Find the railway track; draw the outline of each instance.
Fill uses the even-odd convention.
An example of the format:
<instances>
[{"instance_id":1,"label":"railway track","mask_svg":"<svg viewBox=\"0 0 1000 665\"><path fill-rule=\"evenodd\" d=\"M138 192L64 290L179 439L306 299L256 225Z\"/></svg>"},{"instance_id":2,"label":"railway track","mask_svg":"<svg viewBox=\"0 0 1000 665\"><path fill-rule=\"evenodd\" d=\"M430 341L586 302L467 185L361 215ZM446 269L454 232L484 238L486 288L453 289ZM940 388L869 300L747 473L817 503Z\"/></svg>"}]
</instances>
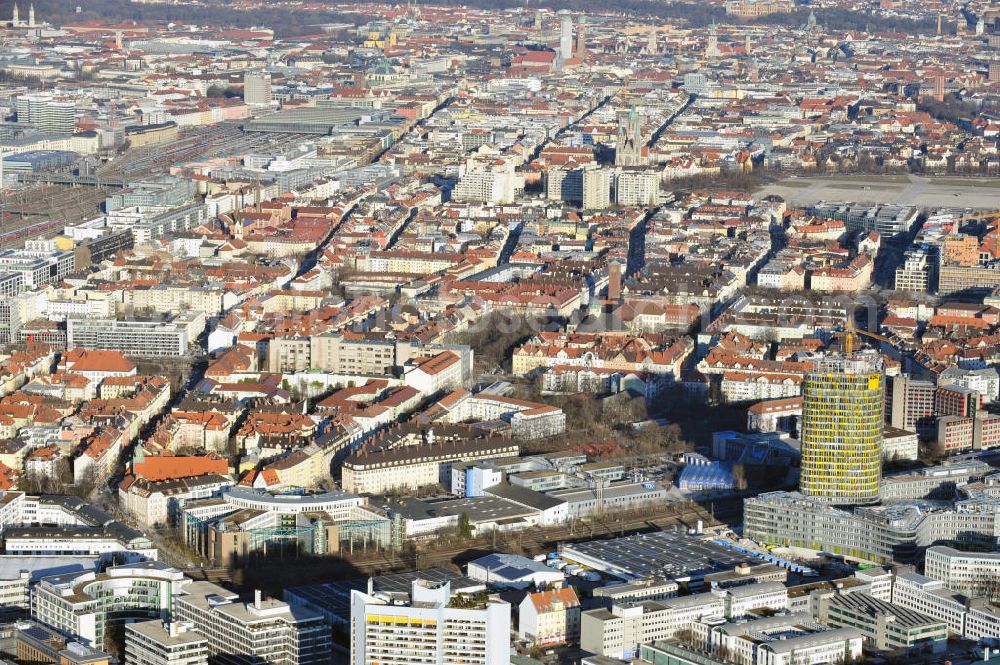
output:
<instances>
[{"instance_id":1,"label":"railway track","mask_svg":"<svg viewBox=\"0 0 1000 665\"><path fill-rule=\"evenodd\" d=\"M65 225L78 223L100 214L100 206L109 191L102 186L85 188L54 184L38 184L27 188L17 190L0 203L0 248L16 247L28 240L51 237L58 234Z\"/></svg>"},{"instance_id":2,"label":"railway track","mask_svg":"<svg viewBox=\"0 0 1000 665\"><path fill-rule=\"evenodd\" d=\"M21 242L32 239L49 232L59 229L64 223L59 220L48 220L5 232L0 234L0 248L7 247L12 243L17 242Z\"/></svg>"}]
</instances>

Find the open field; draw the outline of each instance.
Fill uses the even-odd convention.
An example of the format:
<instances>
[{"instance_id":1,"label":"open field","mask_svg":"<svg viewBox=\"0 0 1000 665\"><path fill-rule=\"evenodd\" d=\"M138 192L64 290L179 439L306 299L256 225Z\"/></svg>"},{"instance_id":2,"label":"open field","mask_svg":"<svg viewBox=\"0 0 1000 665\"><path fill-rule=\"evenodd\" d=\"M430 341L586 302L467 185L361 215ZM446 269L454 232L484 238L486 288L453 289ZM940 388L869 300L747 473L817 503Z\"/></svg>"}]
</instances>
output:
<instances>
[{"instance_id":1,"label":"open field","mask_svg":"<svg viewBox=\"0 0 1000 665\"><path fill-rule=\"evenodd\" d=\"M1000 207L1000 179L950 176L937 177L909 175L869 176L824 176L789 178L763 186L755 192L757 196L777 194L793 205L809 205L821 201L852 201L862 203L907 204L925 208L948 206L993 210Z\"/></svg>"}]
</instances>

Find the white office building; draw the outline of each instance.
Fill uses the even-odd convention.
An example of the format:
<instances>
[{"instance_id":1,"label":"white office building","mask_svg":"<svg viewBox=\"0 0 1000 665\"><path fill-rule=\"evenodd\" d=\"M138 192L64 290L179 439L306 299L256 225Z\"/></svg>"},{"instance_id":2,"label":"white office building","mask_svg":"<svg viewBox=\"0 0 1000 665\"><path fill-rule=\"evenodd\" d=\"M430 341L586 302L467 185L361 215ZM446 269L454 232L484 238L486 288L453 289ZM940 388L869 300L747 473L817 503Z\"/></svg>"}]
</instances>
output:
<instances>
[{"instance_id":1,"label":"white office building","mask_svg":"<svg viewBox=\"0 0 1000 665\"><path fill-rule=\"evenodd\" d=\"M72 573L44 578L32 591L31 608L33 617L92 648L103 650L107 625L114 617L126 613L133 618L141 616L163 619L169 618L174 596L188 580L181 571L159 562L144 562L112 567L103 572Z\"/></svg>"},{"instance_id":2,"label":"white office building","mask_svg":"<svg viewBox=\"0 0 1000 665\"><path fill-rule=\"evenodd\" d=\"M583 612L581 616L581 648L592 654L628 660L638 653L638 644L670 639L680 630L688 628L691 623L706 617L723 617L725 605L723 597L708 593L703 593L658 601L644 601L613 606L609 609L597 609Z\"/></svg>"},{"instance_id":3,"label":"white office building","mask_svg":"<svg viewBox=\"0 0 1000 665\"><path fill-rule=\"evenodd\" d=\"M21 276L20 284L27 288L41 286L45 284L61 282L75 267L75 257L72 252L62 251L45 251L9 248L0 252L0 273L15 273Z\"/></svg>"},{"instance_id":4,"label":"white office building","mask_svg":"<svg viewBox=\"0 0 1000 665\"><path fill-rule=\"evenodd\" d=\"M828 628L816 623L806 613L793 613L764 618L755 618L747 621L731 622L708 620L696 623L692 628L695 638L704 649L714 654L726 654L727 661L740 665L801 665L825 663L852 662L861 658L863 649L863 635L853 628Z\"/></svg>"},{"instance_id":5,"label":"white office building","mask_svg":"<svg viewBox=\"0 0 1000 665\"><path fill-rule=\"evenodd\" d=\"M321 615L298 608L292 608L286 603L272 599L263 599L258 591L253 602L240 602L237 595L217 585L207 582L190 582L175 599L173 620L188 622L207 639L209 656L216 663L223 665L258 665L262 663L280 663L284 665L325 665L329 662L331 646L330 630Z\"/></svg>"},{"instance_id":6,"label":"white office building","mask_svg":"<svg viewBox=\"0 0 1000 665\"><path fill-rule=\"evenodd\" d=\"M1000 552L981 552L961 551L947 546L931 546L925 552L925 573L927 577L943 582L945 586L955 591L972 596L984 595L996 584L996 580L1000 579Z\"/></svg>"},{"instance_id":7,"label":"white office building","mask_svg":"<svg viewBox=\"0 0 1000 665\"><path fill-rule=\"evenodd\" d=\"M2 555L0 559L0 608L6 609L17 608L23 610L30 610L30 586L47 577L62 574L96 571L100 564L100 557L94 556L34 556Z\"/></svg>"},{"instance_id":8,"label":"white office building","mask_svg":"<svg viewBox=\"0 0 1000 665\"><path fill-rule=\"evenodd\" d=\"M763 582L765 583L747 584L735 586L714 593L724 594L725 604L725 615L731 619L738 619L747 616L751 611L764 608L769 610L780 611L786 610L788 606L788 594L785 585L779 582Z\"/></svg>"},{"instance_id":9,"label":"white office building","mask_svg":"<svg viewBox=\"0 0 1000 665\"><path fill-rule=\"evenodd\" d=\"M206 638L193 630L192 624L176 622L146 621L126 624L125 641L126 663L140 665L208 665L208 643Z\"/></svg>"},{"instance_id":10,"label":"white office building","mask_svg":"<svg viewBox=\"0 0 1000 665\"><path fill-rule=\"evenodd\" d=\"M40 131L61 134L70 134L74 131L75 121L75 107L73 103L56 99L52 93L37 93L19 96L16 101L16 109L18 122L32 124Z\"/></svg>"}]
</instances>

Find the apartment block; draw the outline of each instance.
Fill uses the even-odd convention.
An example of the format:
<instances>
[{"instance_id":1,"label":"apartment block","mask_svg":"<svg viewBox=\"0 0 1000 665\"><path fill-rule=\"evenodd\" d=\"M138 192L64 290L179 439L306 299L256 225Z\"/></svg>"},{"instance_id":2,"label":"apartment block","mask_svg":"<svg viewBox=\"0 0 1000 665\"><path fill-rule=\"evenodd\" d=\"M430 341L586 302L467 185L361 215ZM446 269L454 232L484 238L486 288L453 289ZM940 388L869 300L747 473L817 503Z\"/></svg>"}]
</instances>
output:
<instances>
[{"instance_id":1,"label":"apartment block","mask_svg":"<svg viewBox=\"0 0 1000 665\"><path fill-rule=\"evenodd\" d=\"M502 437L484 437L464 425L447 425L439 423L423 432L408 424L401 425L380 435L349 455L341 466L341 483L345 491L361 494L383 494L394 489L414 489L438 483L450 484L451 465L456 462L516 457L521 449L517 443Z\"/></svg>"},{"instance_id":2,"label":"apartment block","mask_svg":"<svg viewBox=\"0 0 1000 665\"><path fill-rule=\"evenodd\" d=\"M171 322L109 319L68 319L67 324L67 347L74 348L109 350L120 350L126 355L153 357L185 355L192 339L189 332L189 322L178 316ZM204 314L199 314L201 321L201 327L204 327Z\"/></svg>"},{"instance_id":3,"label":"apartment block","mask_svg":"<svg viewBox=\"0 0 1000 665\"><path fill-rule=\"evenodd\" d=\"M539 646L547 646L557 644L573 644L578 642L580 633L580 620L581 606L573 587L568 587L530 593L520 602L518 614L518 633L521 638Z\"/></svg>"},{"instance_id":4,"label":"apartment block","mask_svg":"<svg viewBox=\"0 0 1000 665\"><path fill-rule=\"evenodd\" d=\"M640 171L623 169L615 176L615 200L618 205L625 206L652 206L658 203L660 195L660 175L654 171Z\"/></svg>"},{"instance_id":5,"label":"apartment block","mask_svg":"<svg viewBox=\"0 0 1000 665\"><path fill-rule=\"evenodd\" d=\"M386 595L374 592L370 585L367 593L356 590L351 591L351 665L376 665L382 663L422 663L426 665L443 665L460 662L469 665L509 665L509 634L511 622L511 605L487 594L454 594L449 582L434 582L418 579L411 583L409 598L403 602L394 602Z\"/></svg>"},{"instance_id":6,"label":"apartment block","mask_svg":"<svg viewBox=\"0 0 1000 665\"><path fill-rule=\"evenodd\" d=\"M396 345L394 341L386 339L355 338L335 333L312 336L310 343L310 354L309 367L336 374L384 374L397 364ZM296 362L281 358L279 366L287 366L290 361L293 366ZM293 345L288 351L300 353L297 346Z\"/></svg>"}]
</instances>

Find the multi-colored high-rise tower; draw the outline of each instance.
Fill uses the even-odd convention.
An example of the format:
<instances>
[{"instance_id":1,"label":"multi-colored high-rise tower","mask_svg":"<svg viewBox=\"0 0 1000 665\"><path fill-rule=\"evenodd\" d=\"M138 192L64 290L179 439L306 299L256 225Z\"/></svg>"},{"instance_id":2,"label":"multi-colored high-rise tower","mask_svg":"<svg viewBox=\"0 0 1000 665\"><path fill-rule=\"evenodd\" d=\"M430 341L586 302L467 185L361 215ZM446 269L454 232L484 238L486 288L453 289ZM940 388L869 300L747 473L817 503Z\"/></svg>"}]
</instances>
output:
<instances>
[{"instance_id":1,"label":"multi-colored high-rise tower","mask_svg":"<svg viewBox=\"0 0 1000 665\"><path fill-rule=\"evenodd\" d=\"M837 505L870 504L878 501L884 420L884 379L881 359L875 356L856 355L823 359L805 378L803 392L801 493Z\"/></svg>"}]
</instances>

